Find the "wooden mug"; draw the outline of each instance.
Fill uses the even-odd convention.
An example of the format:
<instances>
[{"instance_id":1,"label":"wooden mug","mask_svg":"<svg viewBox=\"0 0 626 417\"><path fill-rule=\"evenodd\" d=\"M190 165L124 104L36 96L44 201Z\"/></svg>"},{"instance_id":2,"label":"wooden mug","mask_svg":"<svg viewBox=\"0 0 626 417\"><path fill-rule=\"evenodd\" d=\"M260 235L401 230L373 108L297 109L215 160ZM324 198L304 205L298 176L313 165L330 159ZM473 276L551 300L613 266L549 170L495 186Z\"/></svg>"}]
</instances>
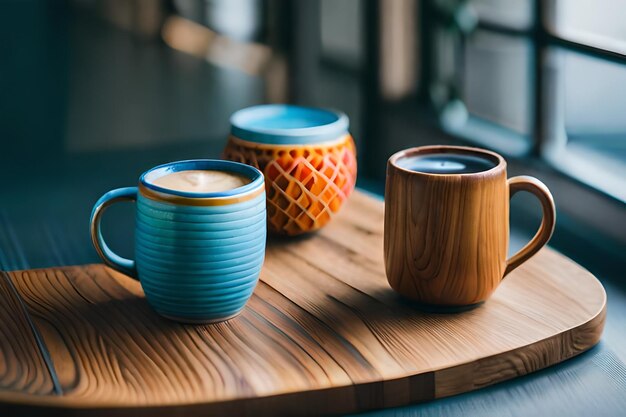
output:
<instances>
[{"instance_id":1,"label":"wooden mug","mask_svg":"<svg viewBox=\"0 0 626 417\"><path fill-rule=\"evenodd\" d=\"M385 198L384 248L386 272L390 286L403 296L427 306L461 309L482 303L490 296L504 277L532 256L547 243L553 232L556 218L554 201L547 187L537 179L526 175L507 179L506 160L496 153L476 148L449 146L424 146L400 151L388 159ZM507 261L509 238L509 198L519 191L529 191L541 201L543 216L541 225L533 239ZM492 162L494 167L480 172L457 174L437 174L414 171L402 167L398 163L407 157L446 153L476 156Z\"/></svg>"}]
</instances>

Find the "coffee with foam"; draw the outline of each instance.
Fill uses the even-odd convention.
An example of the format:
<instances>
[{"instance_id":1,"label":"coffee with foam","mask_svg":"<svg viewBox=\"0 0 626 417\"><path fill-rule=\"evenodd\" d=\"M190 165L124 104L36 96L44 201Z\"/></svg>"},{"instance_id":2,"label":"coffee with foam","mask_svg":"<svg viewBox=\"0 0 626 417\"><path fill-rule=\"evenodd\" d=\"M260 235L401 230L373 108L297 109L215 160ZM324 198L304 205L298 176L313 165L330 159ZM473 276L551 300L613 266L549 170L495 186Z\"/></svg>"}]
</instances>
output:
<instances>
[{"instance_id":1,"label":"coffee with foam","mask_svg":"<svg viewBox=\"0 0 626 417\"><path fill-rule=\"evenodd\" d=\"M171 173L155 179L151 182L156 186L176 191L196 193L210 193L226 191L241 187L252 182L249 178L239 174L230 172L213 170L189 170L185 171L180 171Z\"/></svg>"}]
</instances>

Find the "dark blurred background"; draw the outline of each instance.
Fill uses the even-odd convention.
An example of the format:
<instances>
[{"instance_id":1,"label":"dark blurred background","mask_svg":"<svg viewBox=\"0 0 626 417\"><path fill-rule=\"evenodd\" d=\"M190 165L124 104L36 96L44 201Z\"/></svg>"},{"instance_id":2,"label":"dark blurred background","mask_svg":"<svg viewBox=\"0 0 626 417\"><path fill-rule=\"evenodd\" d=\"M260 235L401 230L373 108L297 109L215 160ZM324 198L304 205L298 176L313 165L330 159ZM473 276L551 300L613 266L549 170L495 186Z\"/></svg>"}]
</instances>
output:
<instances>
[{"instance_id":1,"label":"dark blurred background","mask_svg":"<svg viewBox=\"0 0 626 417\"><path fill-rule=\"evenodd\" d=\"M109 187L133 184L140 173L155 164L182 158L218 157L228 134L230 113L240 108L264 102L285 102L342 109L349 115L359 154L359 186L382 194L386 158L398 149L432 143L463 143L500 151L509 160L511 174L534 174L547 183L556 197L559 219L554 245L585 262L585 256L624 260L626 244L626 8L620 0L392 0L75 0L41 1L0 1L0 160L2 164L0 216L6 227L21 229L16 223L28 223L19 238L29 239L40 226L33 223L43 211L56 211L57 221L42 232L62 236L84 251L78 260L95 260L84 234L72 230L77 217L86 218L92 201ZM531 234L539 218L538 206L529 195L514 198L513 219ZM5 269L55 263L34 251L0 261ZM21 215L11 221L7 217L16 210ZM121 237L122 250L130 245Z\"/></svg>"},{"instance_id":2,"label":"dark blurred background","mask_svg":"<svg viewBox=\"0 0 626 417\"><path fill-rule=\"evenodd\" d=\"M463 144L488 148L504 154L509 163L509 175L528 174L542 179L554 193L558 211L557 228L551 245L591 270L604 282L609 294L609 317L605 339L611 341L626 387L623 324L626 319L626 112L626 6L622 0L56 0L0 0L0 269L7 270L98 261L88 237L88 217L94 201L108 189L135 184L140 173L155 165L177 159L219 157L229 131L229 114L240 108L260 103L284 102L341 109L349 115L358 150L360 188L383 195L386 158L399 149L435 143ZM132 257L133 207L118 204L105 215L103 228L111 246L123 255ZM512 205L512 250L518 249L535 231L540 219L539 204L530 196L518 195Z\"/></svg>"}]
</instances>

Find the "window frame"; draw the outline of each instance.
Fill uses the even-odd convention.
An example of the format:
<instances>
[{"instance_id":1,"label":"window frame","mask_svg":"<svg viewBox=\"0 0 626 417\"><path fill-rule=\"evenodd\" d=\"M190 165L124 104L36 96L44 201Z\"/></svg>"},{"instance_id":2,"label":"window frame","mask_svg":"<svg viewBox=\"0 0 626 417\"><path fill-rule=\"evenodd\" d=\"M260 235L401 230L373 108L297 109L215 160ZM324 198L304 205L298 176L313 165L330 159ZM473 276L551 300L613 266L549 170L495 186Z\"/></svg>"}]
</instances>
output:
<instances>
[{"instance_id":1,"label":"window frame","mask_svg":"<svg viewBox=\"0 0 626 417\"><path fill-rule=\"evenodd\" d=\"M477 116L469 116L467 123L461 127L451 128L441 121L448 108L457 105L458 97L452 97L448 93L444 102L438 102L433 96L429 97L432 105L437 109L440 127L444 132L479 145L492 147L501 152L514 157L534 156L539 158L552 168L575 181L597 191L621 203L626 203L626 191L616 182L603 181L580 174L581 169L573 170L571 164L561 163L562 154L557 155L553 152L552 141L547 132L548 119L552 112L548 109L550 105L544 97L550 81L546 79L546 60L558 50L570 51L601 60L618 63L626 66L626 55L616 50L604 49L562 37L550 23L549 17L558 0L547 1L539 0L532 1L533 19L529 28L516 28L508 27L491 22L477 20L472 31L454 24L456 9L442 10L436 0L427 0L425 6L424 14L431 13L436 19L423 21L425 26L424 37L426 41L435 39L435 30L439 30L443 25L454 30L457 44L463 47L468 36L476 30L482 30L492 33L523 37L528 39L531 51L530 64L531 89L529 101L532 108L530 118L530 134L526 136L495 124L483 123ZM435 66L437 62L437 50L425 50L424 62L432 66L426 73L429 77L425 85L432 86L442 82L437 77L439 68ZM461 2L456 7L465 7L469 4ZM454 90L455 86L448 86L450 90ZM486 137L490 139L480 139Z\"/></svg>"}]
</instances>

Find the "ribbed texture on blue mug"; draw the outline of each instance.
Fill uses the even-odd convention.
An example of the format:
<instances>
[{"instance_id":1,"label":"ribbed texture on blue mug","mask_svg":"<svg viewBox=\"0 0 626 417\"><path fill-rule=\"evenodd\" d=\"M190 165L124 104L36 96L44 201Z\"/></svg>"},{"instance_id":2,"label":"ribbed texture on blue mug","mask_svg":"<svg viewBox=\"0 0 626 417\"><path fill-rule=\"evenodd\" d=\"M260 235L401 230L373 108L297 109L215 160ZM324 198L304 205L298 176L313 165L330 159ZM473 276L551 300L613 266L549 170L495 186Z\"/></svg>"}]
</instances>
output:
<instances>
[{"instance_id":1,"label":"ribbed texture on blue mug","mask_svg":"<svg viewBox=\"0 0 626 417\"><path fill-rule=\"evenodd\" d=\"M156 311L165 316L181 320L198 321L208 321L224 319L239 314L255 288L264 259L266 232L265 194L263 193L251 200L224 206L195 207L174 205L150 200L140 194L137 199L136 252L136 268L143 288L149 302Z\"/></svg>"}]
</instances>

